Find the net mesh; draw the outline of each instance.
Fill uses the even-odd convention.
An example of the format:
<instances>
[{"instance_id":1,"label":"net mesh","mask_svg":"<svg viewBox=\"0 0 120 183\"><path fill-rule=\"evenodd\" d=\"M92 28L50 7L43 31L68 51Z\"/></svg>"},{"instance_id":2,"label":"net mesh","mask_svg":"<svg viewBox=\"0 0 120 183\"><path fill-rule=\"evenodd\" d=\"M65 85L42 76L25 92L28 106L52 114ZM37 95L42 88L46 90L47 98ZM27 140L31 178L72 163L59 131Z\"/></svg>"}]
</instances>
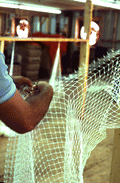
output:
<instances>
[{"instance_id":1,"label":"net mesh","mask_svg":"<svg viewBox=\"0 0 120 183\"><path fill-rule=\"evenodd\" d=\"M86 162L90 155L92 150L94 149L99 142L106 138L106 128L120 128L119 115L120 117L119 100L120 96L119 92L120 70L120 51L109 53L107 56L99 60L93 62L89 67L88 77L87 81L86 94L84 91L84 86L82 83L84 79L82 75L84 66L77 72L66 77L59 77L54 80L54 95L48 111L43 119L32 132L21 135L17 135L9 139L6 157L5 169L5 173L4 177L5 183L63 183L83 183L83 172ZM85 94L85 102L83 100Z\"/></svg>"}]
</instances>

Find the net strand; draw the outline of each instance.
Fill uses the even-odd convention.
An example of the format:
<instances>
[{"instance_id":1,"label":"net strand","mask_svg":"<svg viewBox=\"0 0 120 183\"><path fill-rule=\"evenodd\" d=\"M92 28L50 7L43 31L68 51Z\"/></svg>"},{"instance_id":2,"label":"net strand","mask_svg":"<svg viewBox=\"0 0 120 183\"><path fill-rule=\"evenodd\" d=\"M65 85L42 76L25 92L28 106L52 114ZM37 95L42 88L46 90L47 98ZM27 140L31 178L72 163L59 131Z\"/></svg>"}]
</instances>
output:
<instances>
[{"instance_id":1,"label":"net strand","mask_svg":"<svg viewBox=\"0 0 120 183\"><path fill-rule=\"evenodd\" d=\"M87 160L90 156L91 152L99 142L106 138L106 129L113 128L120 128L120 122L118 119L120 115L119 101L120 95L119 89L120 75L120 51L110 53L105 57L93 62L89 67L86 92L86 97L84 109L84 116L82 119L82 107L81 102L83 98L81 94L84 90L83 85L80 84L84 79L79 77L82 72L81 68L79 71L72 74L67 77L58 77L60 71L59 66L59 61L58 62L58 69L56 66L56 78L52 80L54 91L54 95L48 111L45 116L35 129L28 133L9 138L5 164L5 172L4 177L5 183L63 183L83 183L83 173ZM59 60L59 55L58 53L57 59Z\"/></svg>"}]
</instances>

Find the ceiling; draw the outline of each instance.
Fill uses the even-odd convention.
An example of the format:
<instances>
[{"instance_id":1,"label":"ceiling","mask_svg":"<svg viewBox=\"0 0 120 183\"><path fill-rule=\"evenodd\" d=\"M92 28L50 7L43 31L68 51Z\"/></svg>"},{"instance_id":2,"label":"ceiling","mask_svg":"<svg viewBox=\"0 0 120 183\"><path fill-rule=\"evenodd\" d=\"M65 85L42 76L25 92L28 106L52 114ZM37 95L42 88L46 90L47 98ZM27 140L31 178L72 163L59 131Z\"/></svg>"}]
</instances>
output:
<instances>
[{"instance_id":1,"label":"ceiling","mask_svg":"<svg viewBox=\"0 0 120 183\"><path fill-rule=\"evenodd\" d=\"M31 16L40 14L45 14L47 16L52 10L52 13L57 14L59 14L60 12L59 10L63 11L67 11L84 10L85 8L85 4L86 0L4 0L0 0L0 4L3 4L1 3L5 4L4 8L0 5L0 12L7 12L12 13L19 14L23 12L26 14L30 11L30 15L31 13ZM120 4L120 2L118 6L118 0L92 0L95 4L99 2L101 3L102 1L102 5L106 3L106 2L110 2L108 3L111 4L111 8L113 9L114 9L113 7L115 4L118 8L114 8L120 10ZM94 4L93 9L98 10L109 10L110 8L106 8L99 5L95 5ZM10 7L12 5L10 4L18 6L17 7L15 11L15 9ZM20 6L24 6L25 10L24 8L23 11L20 11ZM26 9L25 7L26 5L32 8L32 10L30 9ZM44 11L41 10L43 7ZM36 13L36 8L38 9ZM28 10L30 10L29 11L25 11ZM57 10L57 13L56 12Z\"/></svg>"},{"instance_id":2,"label":"ceiling","mask_svg":"<svg viewBox=\"0 0 120 183\"><path fill-rule=\"evenodd\" d=\"M57 8L59 8L63 11L64 10L70 10L83 9L85 4L86 3L75 2L72 0L31 0L33 1L27 0L21 0L27 3L32 2L33 4L37 4L42 5L49 6Z\"/></svg>"},{"instance_id":3,"label":"ceiling","mask_svg":"<svg viewBox=\"0 0 120 183\"><path fill-rule=\"evenodd\" d=\"M80 0L84 2L79 2L72 0L15 0L17 1L13 0L4 0L4 2L10 2L16 4L27 4L25 3L30 4L41 5L48 6L56 8L58 8L62 11L69 10L79 10L84 9L85 5L85 0ZM105 9L105 8L98 6L94 6L94 9ZM0 0L0 2L3 2L3 0Z\"/></svg>"}]
</instances>

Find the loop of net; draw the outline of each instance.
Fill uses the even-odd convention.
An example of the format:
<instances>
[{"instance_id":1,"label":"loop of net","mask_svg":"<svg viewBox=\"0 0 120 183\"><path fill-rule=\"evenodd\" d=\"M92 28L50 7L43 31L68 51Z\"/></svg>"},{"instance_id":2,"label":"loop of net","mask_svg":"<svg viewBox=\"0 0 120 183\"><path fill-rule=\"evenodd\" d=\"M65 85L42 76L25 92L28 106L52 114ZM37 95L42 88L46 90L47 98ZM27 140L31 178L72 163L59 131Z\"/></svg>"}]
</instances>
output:
<instances>
[{"instance_id":1,"label":"loop of net","mask_svg":"<svg viewBox=\"0 0 120 183\"><path fill-rule=\"evenodd\" d=\"M54 96L48 111L43 119L34 130L26 134L20 135L16 135L15 137L9 138L8 147L6 158L5 171L5 183L64 183L83 183L83 172L86 162L89 157L91 152L99 142L106 138L106 128L120 128L119 114L120 116L119 107L119 102L120 94L119 90L120 74L120 52L113 52L102 59L92 63L89 67L85 101L83 105L83 84L80 83L84 80L81 69L77 72L66 77L59 77L54 80ZM83 109L84 106L84 113Z\"/></svg>"}]
</instances>

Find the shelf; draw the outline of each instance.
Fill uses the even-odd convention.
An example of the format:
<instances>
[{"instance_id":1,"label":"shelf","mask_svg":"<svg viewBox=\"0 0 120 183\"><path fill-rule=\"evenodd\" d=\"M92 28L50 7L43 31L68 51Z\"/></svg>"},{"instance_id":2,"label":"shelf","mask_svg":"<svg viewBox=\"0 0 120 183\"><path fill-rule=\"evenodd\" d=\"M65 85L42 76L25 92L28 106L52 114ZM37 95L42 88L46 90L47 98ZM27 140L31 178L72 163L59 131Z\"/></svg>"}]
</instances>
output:
<instances>
[{"instance_id":1,"label":"shelf","mask_svg":"<svg viewBox=\"0 0 120 183\"><path fill-rule=\"evenodd\" d=\"M16 41L22 41L26 42L24 41L29 42L81 42L86 43L89 41L87 40L80 39L68 38L47 38L33 37L25 38L11 37L0 37L0 50L3 54L4 50L4 47L5 41L13 42Z\"/></svg>"},{"instance_id":2,"label":"shelf","mask_svg":"<svg viewBox=\"0 0 120 183\"><path fill-rule=\"evenodd\" d=\"M50 41L57 42L87 42L88 40L79 39L69 38L47 38L33 37L25 38L11 37L0 37L0 41L35 41L36 43L36 41L40 42L38 41L43 42L50 42L48 41L52 42Z\"/></svg>"}]
</instances>

